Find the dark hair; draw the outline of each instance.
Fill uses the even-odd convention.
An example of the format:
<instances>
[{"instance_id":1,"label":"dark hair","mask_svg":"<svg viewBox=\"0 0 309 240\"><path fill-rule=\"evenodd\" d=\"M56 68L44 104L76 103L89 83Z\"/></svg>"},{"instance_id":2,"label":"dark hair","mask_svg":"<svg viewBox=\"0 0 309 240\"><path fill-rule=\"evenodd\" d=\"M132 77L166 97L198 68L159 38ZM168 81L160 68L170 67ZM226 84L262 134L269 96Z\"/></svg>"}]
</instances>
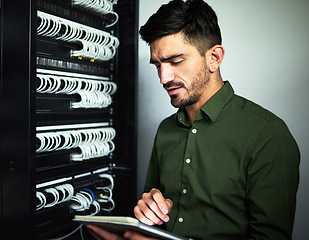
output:
<instances>
[{"instance_id":1,"label":"dark hair","mask_svg":"<svg viewBox=\"0 0 309 240\"><path fill-rule=\"evenodd\" d=\"M161 6L158 11L149 18L145 25L141 27L139 32L143 40L144 40L149 44L158 39L168 35L183 32L186 41L195 46L196 46L202 56L210 48L218 44L220 45L222 40L221 37L221 32L218 24L218 20L215 12L207 3L202 0L189 0L185 2L182 0L173 0L166 4Z\"/></svg>"}]
</instances>

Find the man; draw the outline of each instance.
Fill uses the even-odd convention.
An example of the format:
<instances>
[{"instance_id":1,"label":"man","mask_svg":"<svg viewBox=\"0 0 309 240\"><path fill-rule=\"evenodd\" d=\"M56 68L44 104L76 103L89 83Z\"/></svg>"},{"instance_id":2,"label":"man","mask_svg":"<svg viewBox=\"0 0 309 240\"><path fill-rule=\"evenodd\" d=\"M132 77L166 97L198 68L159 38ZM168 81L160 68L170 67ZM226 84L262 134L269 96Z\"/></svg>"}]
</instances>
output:
<instances>
[{"instance_id":1,"label":"man","mask_svg":"<svg viewBox=\"0 0 309 240\"><path fill-rule=\"evenodd\" d=\"M291 239L294 219L296 196L299 179L299 151L296 143L285 124L280 118L252 102L234 94L231 84L222 80L219 67L223 59L225 50L221 45L221 35L216 15L209 5L201 0L174 0L163 6L150 18L140 31L142 38L150 45L151 55L150 63L156 65L161 83L170 96L172 106L179 108L178 112L162 121L158 129L154 144L143 196L134 209L135 216L142 222L151 225L161 225L167 230L186 237L197 239ZM103 238L96 239L124 239L119 236L113 235L104 231L98 232L94 226L89 227ZM148 239L136 233L128 232L123 237L131 239Z\"/></svg>"}]
</instances>

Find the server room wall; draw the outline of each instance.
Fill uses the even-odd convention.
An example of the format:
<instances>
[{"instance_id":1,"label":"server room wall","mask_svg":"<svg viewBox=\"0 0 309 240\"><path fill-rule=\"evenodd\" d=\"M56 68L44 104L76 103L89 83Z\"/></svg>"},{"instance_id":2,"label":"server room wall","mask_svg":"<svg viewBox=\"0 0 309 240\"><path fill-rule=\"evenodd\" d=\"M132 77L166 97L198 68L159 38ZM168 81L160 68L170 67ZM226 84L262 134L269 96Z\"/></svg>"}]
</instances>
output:
<instances>
[{"instance_id":1,"label":"server room wall","mask_svg":"<svg viewBox=\"0 0 309 240\"><path fill-rule=\"evenodd\" d=\"M308 69L309 59L309 50L308 46L309 38L309 16L307 12L309 8L309 1L305 0L290 1L286 0L263 1L225 0L206 0L214 9L218 16L223 38L223 45L227 51L221 69L223 78L231 82L237 94L241 95L254 101L269 109L285 120L300 147L302 157L300 170L301 174L293 239L298 240L308 239L309 233L309 224L308 220L309 210L308 200L309 196L309 152L308 148L309 136L309 131L308 127L309 115L308 107L309 103L308 91L309 87L309 73ZM140 197L143 190L145 177L155 132L160 121L176 111L170 104L169 98L159 82L155 68L149 64L149 47L140 39L139 46L139 82L138 96L139 100L138 109L138 170L138 197ZM169 0L140 0L139 26L143 25L151 14L162 4Z\"/></svg>"},{"instance_id":2,"label":"server room wall","mask_svg":"<svg viewBox=\"0 0 309 240\"><path fill-rule=\"evenodd\" d=\"M0 239L58 239L69 234L65 239L93 239L87 231L79 231L84 228L72 220L75 214L116 215L133 215L133 208L136 203L136 129L137 43L138 1L130 0L90 0L30 0L18 2L7 0L1 0L0 24L1 44L0 113Z\"/></svg>"}]
</instances>

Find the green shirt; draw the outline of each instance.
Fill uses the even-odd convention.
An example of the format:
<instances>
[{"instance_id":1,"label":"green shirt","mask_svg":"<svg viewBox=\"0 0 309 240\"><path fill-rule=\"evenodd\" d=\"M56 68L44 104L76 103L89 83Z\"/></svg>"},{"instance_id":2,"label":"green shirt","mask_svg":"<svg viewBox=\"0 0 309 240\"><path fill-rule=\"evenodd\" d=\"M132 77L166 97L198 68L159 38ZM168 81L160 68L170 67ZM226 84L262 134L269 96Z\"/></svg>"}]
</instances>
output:
<instances>
[{"instance_id":1,"label":"green shirt","mask_svg":"<svg viewBox=\"0 0 309 240\"><path fill-rule=\"evenodd\" d=\"M229 82L225 84L201 109L192 125L188 122L185 110L181 109L176 113L164 120L159 126L155 140L146 182L145 193L154 188L159 189L165 198L170 198L174 205L169 215L171 220L165 225L166 230L195 239L219 240L226 239L272 239L276 240L291 239L295 210L296 196L299 180L299 166L300 156L298 147L284 122L275 115L254 103L235 94Z\"/></svg>"}]
</instances>

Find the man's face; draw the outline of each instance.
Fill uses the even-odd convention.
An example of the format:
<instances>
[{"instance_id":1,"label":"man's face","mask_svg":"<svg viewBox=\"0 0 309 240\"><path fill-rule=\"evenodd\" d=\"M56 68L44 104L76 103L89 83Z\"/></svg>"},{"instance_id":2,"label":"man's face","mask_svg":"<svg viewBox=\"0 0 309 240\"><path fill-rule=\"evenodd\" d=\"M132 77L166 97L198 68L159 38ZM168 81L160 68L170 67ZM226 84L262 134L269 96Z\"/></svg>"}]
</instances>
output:
<instances>
[{"instance_id":1,"label":"man's face","mask_svg":"<svg viewBox=\"0 0 309 240\"><path fill-rule=\"evenodd\" d=\"M184 41L182 32L175 34L166 36L155 41L150 44L151 54L151 58L150 63L154 64L157 68L160 82L167 91L171 98L171 102L174 107L183 107L197 103L205 92L209 79L209 75L207 70L205 56L201 56L196 47Z\"/></svg>"}]
</instances>

